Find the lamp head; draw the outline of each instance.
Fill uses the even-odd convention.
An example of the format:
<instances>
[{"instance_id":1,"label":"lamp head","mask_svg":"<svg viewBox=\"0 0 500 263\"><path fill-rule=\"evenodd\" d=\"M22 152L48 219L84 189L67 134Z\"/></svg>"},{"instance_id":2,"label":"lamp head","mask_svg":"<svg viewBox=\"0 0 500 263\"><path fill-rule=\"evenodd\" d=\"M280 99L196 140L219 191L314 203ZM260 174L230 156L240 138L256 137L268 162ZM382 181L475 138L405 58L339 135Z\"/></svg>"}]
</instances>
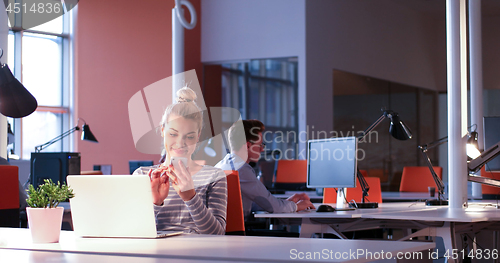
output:
<instances>
[{"instance_id":1,"label":"lamp head","mask_svg":"<svg viewBox=\"0 0 500 263\"><path fill-rule=\"evenodd\" d=\"M399 140L407 140L412 138L411 130L406 126L402 120L400 120L398 113L391 111L385 111L384 113L389 120L391 121L389 131L391 135L395 138Z\"/></svg>"},{"instance_id":2,"label":"lamp head","mask_svg":"<svg viewBox=\"0 0 500 263\"><path fill-rule=\"evenodd\" d=\"M208 142L204 149L205 154L206 154L211 157L215 157L217 154L215 150L213 148L213 142L211 137L208 141Z\"/></svg>"},{"instance_id":3,"label":"lamp head","mask_svg":"<svg viewBox=\"0 0 500 263\"><path fill-rule=\"evenodd\" d=\"M469 134L469 137L467 141L466 151L469 158L470 157L471 159L475 159L481 155L478 144L478 133L474 131Z\"/></svg>"},{"instance_id":4,"label":"lamp head","mask_svg":"<svg viewBox=\"0 0 500 263\"><path fill-rule=\"evenodd\" d=\"M29 115L35 111L38 105L36 100L30 92L15 78L7 65L3 64L4 65L0 65L0 113L6 116L14 118L20 118L25 117Z\"/></svg>"},{"instance_id":5,"label":"lamp head","mask_svg":"<svg viewBox=\"0 0 500 263\"><path fill-rule=\"evenodd\" d=\"M82 140L84 140L94 142L98 142L97 140L91 131L89 127L85 122L82 127L81 141Z\"/></svg>"}]
</instances>

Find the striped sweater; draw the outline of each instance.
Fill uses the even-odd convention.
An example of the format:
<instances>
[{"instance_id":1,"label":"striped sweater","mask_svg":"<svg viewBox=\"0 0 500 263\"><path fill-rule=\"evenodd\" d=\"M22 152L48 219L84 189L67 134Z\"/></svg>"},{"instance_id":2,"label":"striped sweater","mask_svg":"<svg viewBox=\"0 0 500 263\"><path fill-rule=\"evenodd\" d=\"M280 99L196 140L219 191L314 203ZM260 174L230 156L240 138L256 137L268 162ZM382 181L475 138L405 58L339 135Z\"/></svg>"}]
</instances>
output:
<instances>
[{"instance_id":1,"label":"striped sweater","mask_svg":"<svg viewBox=\"0 0 500 263\"><path fill-rule=\"evenodd\" d=\"M201 170L192 175L195 188L196 194L190 201L183 201L171 184L168 196L164 201L163 206L154 205L157 228L158 231L165 230L180 230L186 233L211 234L217 234L222 235L225 233L226 219L227 195L227 185L225 173L220 169L205 165ZM154 169L159 167L159 165L148 167L140 167L133 174L148 174L149 169Z\"/></svg>"}]
</instances>

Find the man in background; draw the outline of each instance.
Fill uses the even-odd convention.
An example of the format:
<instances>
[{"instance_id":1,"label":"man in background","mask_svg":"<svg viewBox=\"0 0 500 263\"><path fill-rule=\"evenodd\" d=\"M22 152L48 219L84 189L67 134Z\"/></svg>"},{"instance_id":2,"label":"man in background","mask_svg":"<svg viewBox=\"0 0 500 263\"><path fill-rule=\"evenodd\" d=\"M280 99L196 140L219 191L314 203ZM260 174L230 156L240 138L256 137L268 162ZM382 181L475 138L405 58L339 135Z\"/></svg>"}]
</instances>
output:
<instances>
[{"instance_id":1,"label":"man in background","mask_svg":"<svg viewBox=\"0 0 500 263\"><path fill-rule=\"evenodd\" d=\"M276 213L287 213L305 210L306 209L315 209L314 205L310 202L310 198L304 193L294 195L285 200L274 197L257 177L254 169L248 164L251 162L257 162L260 158L260 154L264 149L262 133L265 128L263 123L258 120L242 120L243 125L233 125L230 129L228 134L231 153L228 153L215 167L225 170L237 170L239 174L242 197L243 210L246 222L252 211L252 203L254 203L267 212ZM245 135L245 140L239 139Z\"/></svg>"}]
</instances>

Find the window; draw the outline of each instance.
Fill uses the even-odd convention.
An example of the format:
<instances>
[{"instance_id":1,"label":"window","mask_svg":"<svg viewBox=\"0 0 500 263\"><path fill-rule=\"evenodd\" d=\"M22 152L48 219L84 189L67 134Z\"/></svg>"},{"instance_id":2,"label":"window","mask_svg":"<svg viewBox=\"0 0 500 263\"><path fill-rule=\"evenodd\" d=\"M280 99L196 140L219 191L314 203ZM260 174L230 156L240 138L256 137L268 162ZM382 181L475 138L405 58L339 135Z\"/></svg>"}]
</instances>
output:
<instances>
[{"instance_id":1,"label":"window","mask_svg":"<svg viewBox=\"0 0 500 263\"><path fill-rule=\"evenodd\" d=\"M263 139L267 150L281 149L284 154L281 158L288 159L296 159L298 150L298 105L297 101L298 85L297 77L298 65L296 58L284 58L282 59L267 59L251 60L247 62L232 63L222 64L222 106L238 109L241 113L243 119L257 119L263 122L266 128Z\"/></svg>"},{"instance_id":2,"label":"window","mask_svg":"<svg viewBox=\"0 0 500 263\"><path fill-rule=\"evenodd\" d=\"M10 31L8 37L8 65L15 75L38 101L38 109L29 116L19 119L7 118L15 135L15 142L7 147L9 151L23 159L30 159L31 152L34 152L35 146L40 145L54 138L70 128L73 121L71 115L73 103L72 94L73 87L70 73L72 69L71 48L71 35L73 26L72 13L77 11L71 11L64 15L38 26L24 30L19 24L12 25L9 20ZM47 152L72 151L71 138L65 139L52 145L43 151ZM16 18L16 23L21 23L22 19Z\"/></svg>"}]
</instances>

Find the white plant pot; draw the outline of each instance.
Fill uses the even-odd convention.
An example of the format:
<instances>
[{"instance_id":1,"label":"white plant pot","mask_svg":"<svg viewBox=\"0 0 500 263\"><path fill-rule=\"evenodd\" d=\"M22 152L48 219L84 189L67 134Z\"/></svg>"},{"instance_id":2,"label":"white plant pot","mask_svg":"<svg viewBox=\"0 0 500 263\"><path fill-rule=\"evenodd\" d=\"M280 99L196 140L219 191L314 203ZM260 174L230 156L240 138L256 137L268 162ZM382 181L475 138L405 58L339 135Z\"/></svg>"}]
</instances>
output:
<instances>
[{"instance_id":1,"label":"white plant pot","mask_svg":"<svg viewBox=\"0 0 500 263\"><path fill-rule=\"evenodd\" d=\"M26 207L27 213L29 228L31 232L32 238L33 243L55 243L59 242L59 238L62 224L62 220L64 209L63 207L49 208L36 208Z\"/></svg>"}]
</instances>

